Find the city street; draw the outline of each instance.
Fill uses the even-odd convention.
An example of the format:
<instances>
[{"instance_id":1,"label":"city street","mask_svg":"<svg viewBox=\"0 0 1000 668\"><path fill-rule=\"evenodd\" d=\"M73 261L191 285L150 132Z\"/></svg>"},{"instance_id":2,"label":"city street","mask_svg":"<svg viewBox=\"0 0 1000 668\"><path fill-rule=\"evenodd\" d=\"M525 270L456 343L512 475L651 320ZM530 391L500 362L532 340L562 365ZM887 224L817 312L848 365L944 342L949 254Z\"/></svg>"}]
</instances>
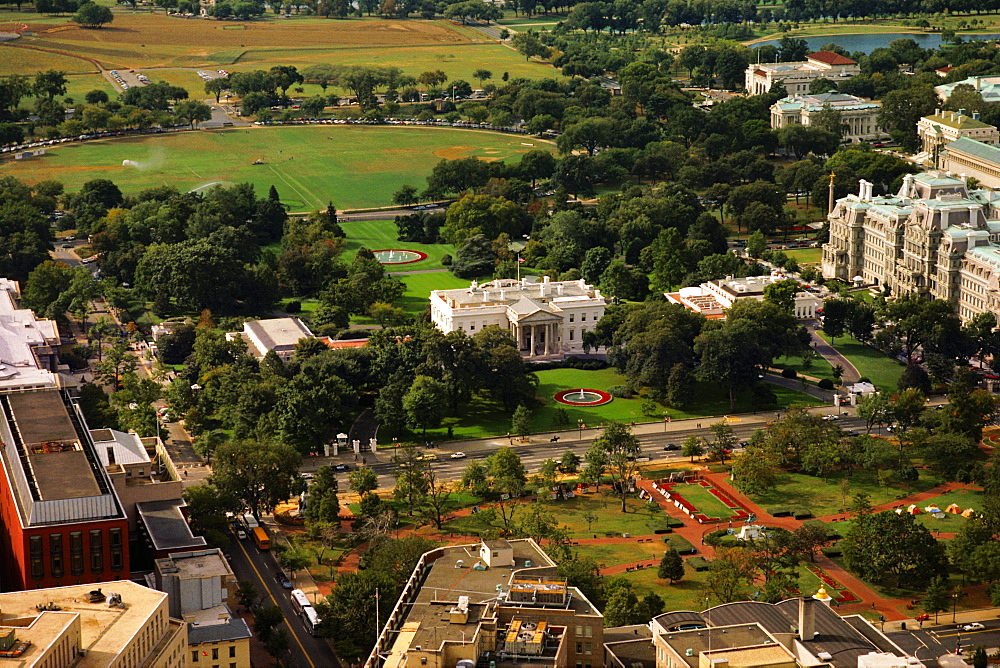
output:
<instances>
[{"instance_id":1,"label":"city street","mask_svg":"<svg viewBox=\"0 0 1000 668\"><path fill-rule=\"evenodd\" d=\"M939 657L954 653L960 646L966 655L977 646L988 648L1000 647L1000 620L984 618L981 622L985 628L981 630L963 631L961 627L976 614L965 612L958 616L967 619L956 624L949 623L938 626L930 626L925 621L924 628L886 633L896 644L925 663L931 665ZM950 619L950 614L941 612L939 619L943 622Z\"/></svg>"},{"instance_id":2,"label":"city street","mask_svg":"<svg viewBox=\"0 0 1000 668\"><path fill-rule=\"evenodd\" d=\"M262 596L264 605L276 604L281 608L285 618L290 642L290 656L286 657L288 665L304 668L314 668L336 666L340 663L325 640L312 637L306 630L301 620L291 606L289 591L281 588L275 577L279 569L274 557L270 551L259 551L250 539L241 541L232 535L229 551L229 562L238 580L248 580L254 583Z\"/></svg>"}]
</instances>

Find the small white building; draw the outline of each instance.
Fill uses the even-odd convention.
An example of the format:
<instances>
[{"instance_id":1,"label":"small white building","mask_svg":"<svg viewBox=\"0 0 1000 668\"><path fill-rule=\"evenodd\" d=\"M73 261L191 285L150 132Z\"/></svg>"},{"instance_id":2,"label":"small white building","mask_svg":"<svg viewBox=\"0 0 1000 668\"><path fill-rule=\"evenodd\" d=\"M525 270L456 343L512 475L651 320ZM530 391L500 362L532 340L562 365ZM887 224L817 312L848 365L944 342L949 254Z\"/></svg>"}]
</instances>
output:
<instances>
[{"instance_id":1,"label":"small white building","mask_svg":"<svg viewBox=\"0 0 1000 668\"><path fill-rule=\"evenodd\" d=\"M668 302L679 304L710 319L723 319L727 310L737 301L743 299L754 299L761 302L764 298L764 287L787 278L779 275L740 278L728 277L724 279L703 283L699 286L682 288L676 293L664 293ZM798 319L814 319L822 307L823 299L803 289L795 295L794 314Z\"/></svg>"},{"instance_id":2,"label":"small white building","mask_svg":"<svg viewBox=\"0 0 1000 668\"><path fill-rule=\"evenodd\" d=\"M474 280L468 289L434 290L429 297L432 322L445 334L461 329L471 336L491 325L510 331L522 355L528 358L559 359L567 355L583 354L583 334L593 329L604 314L606 302L600 291L583 280L554 282L545 277L541 280L533 276L520 279L499 279L480 285Z\"/></svg>"},{"instance_id":3,"label":"small white building","mask_svg":"<svg viewBox=\"0 0 1000 668\"><path fill-rule=\"evenodd\" d=\"M289 361L294 353L295 346L302 338L309 338L314 335L299 318L289 317L245 322L243 332L227 333L226 337L228 341L241 337L247 344L249 353L258 359L262 359L268 352L274 351L283 362Z\"/></svg>"},{"instance_id":4,"label":"small white building","mask_svg":"<svg viewBox=\"0 0 1000 668\"><path fill-rule=\"evenodd\" d=\"M797 124L808 126L814 125L816 114L826 109L839 112L842 126L842 137L856 142L880 139L888 134L878 125L878 115L881 107L880 103L841 93L825 93L814 95L792 95L776 102L771 108L771 129L778 129Z\"/></svg>"},{"instance_id":5,"label":"small white building","mask_svg":"<svg viewBox=\"0 0 1000 668\"><path fill-rule=\"evenodd\" d=\"M848 80L861 72L857 62L833 52L821 51L807 55L805 62L759 63L749 65L745 72L745 87L749 95L767 94L778 81L783 84L788 94L808 94L810 83L815 79L824 78L836 83Z\"/></svg>"}]
</instances>

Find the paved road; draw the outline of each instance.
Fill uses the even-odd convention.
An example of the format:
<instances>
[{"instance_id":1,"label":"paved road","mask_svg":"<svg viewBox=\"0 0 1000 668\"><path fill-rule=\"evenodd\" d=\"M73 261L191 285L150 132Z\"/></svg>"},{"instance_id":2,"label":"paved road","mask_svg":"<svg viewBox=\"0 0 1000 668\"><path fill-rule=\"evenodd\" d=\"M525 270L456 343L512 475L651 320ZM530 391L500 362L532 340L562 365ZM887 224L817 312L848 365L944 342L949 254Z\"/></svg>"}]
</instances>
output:
<instances>
[{"instance_id":1,"label":"paved road","mask_svg":"<svg viewBox=\"0 0 1000 668\"><path fill-rule=\"evenodd\" d=\"M410 207L382 210L373 212L355 213L346 213L338 212L338 221L343 222L385 220L392 219L398 216L404 216L419 212ZM445 211L445 206L438 206L422 210L421 212L431 213Z\"/></svg>"},{"instance_id":2,"label":"paved road","mask_svg":"<svg viewBox=\"0 0 1000 668\"><path fill-rule=\"evenodd\" d=\"M954 652L960 647L966 655L976 646L991 648L1000 647L1000 620L983 619L982 623L986 629L975 631L962 631L960 627L964 622L957 624L943 624L939 626L929 626L926 622L923 628L911 629L887 633L890 639L903 649L928 665L932 665L936 662L942 665L951 664L960 659ZM948 620L950 615L942 613L939 618L942 622ZM961 613L960 616L967 617L976 613Z\"/></svg>"},{"instance_id":3,"label":"paved road","mask_svg":"<svg viewBox=\"0 0 1000 668\"><path fill-rule=\"evenodd\" d=\"M250 540L239 541L233 534L229 551L231 567L239 580L249 580L255 584L258 590L263 596L265 605L277 605L282 609L290 636L290 654L285 660L287 665L297 668L323 668L341 665L327 643L323 640L312 637L305 629L301 620L296 614L290 603L289 592L281 588L274 577L279 569L271 551L260 552Z\"/></svg>"},{"instance_id":4,"label":"paved road","mask_svg":"<svg viewBox=\"0 0 1000 668\"><path fill-rule=\"evenodd\" d=\"M433 467L442 479L459 479L470 460L486 458L499 447L513 444L528 471L534 471L548 458L559 459L564 451L571 450L582 458L594 439L600 436L602 430L598 428L587 428L565 432L535 435L530 443L521 445L510 441L505 437L448 443L428 450L439 457ZM700 423L694 420L662 425L664 430L637 434L642 450L641 456L667 465L685 460L678 451L664 452L663 446L669 444L681 445L690 435L709 441L712 437L709 427L718 418L707 418ZM362 455L379 477L379 487L390 488L395 484L392 447L382 446L377 454L366 453ZM734 417L731 422L737 440L748 440L755 429L762 427L766 421L774 419L775 413ZM306 459L302 472L313 472L326 463L345 463L352 467L356 466L353 453L341 453L338 457ZM863 432L865 428L864 420L847 416L840 419L839 424L845 429ZM451 459L450 454L461 451L467 456L462 459ZM660 429L659 424L644 429ZM559 435L558 441L549 441L555 435ZM833 407L827 407L824 412L833 412Z\"/></svg>"}]
</instances>

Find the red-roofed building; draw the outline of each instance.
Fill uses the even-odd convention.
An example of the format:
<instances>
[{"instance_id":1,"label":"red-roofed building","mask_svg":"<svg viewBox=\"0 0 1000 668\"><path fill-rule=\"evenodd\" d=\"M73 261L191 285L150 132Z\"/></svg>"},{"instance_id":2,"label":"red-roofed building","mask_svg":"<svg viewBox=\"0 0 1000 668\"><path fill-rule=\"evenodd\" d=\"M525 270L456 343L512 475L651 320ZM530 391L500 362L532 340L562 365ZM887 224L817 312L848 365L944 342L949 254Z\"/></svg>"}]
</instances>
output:
<instances>
[{"instance_id":1,"label":"red-roofed building","mask_svg":"<svg viewBox=\"0 0 1000 668\"><path fill-rule=\"evenodd\" d=\"M750 64L745 73L745 87L749 95L765 94L777 83L782 83L789 95L808 94L810 84L814 79L825 78L836 84L847 80L860 73L860 69L857 63L851 59L835 53L826 51L821 51L807 55L805 62L789 62L768 64L762 63Z\"/></svg>"},{"instance_id":2,"label":"red-roofed building","mask_svg":"<svg viewBox=\"0 0 1000 668\"><path fill-rule=\"evenodd\" d=\"M368 344L368 339L357 339L335 340L330 337L320 337L317 339L333 350L353 348L360 348Z\"/></svg>"},{"instance_id":3,"label":"red-roofed building","mask_svg":"<svg viewBox=\"0 0 1000 668\"><path fill-rule=\"evenodd\" d=\"M819 51L814 53L807 55L807 61L814 61L819 63L823 63L827 65L857 65L856 61L836 53L827 51Z\"/></svg>"}]
</instances>

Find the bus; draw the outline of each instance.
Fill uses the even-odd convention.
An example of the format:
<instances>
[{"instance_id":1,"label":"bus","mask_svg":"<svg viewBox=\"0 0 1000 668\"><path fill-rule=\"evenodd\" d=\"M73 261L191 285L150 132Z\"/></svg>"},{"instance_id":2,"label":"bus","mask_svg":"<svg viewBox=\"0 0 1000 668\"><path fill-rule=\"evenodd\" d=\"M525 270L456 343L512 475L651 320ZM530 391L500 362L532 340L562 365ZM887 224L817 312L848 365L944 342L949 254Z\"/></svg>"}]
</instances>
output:
<instances>
[{"instance_id":1,"label":"bus","mask_svg":"<svg viewBox=\"0 0 1000 668\"><path fill-rule=\"evenodd\" d=\"M320 619L314 608L310 605L303 609L302 619L305 627L309 634L315 636L316 632L316 627L320 624Z\"/></svg>"},{"instance_id":2,"label":"bus","mask_svg":"<svg viewBox=\"0 0 1000 668\"><path fill-rule=\"evenodd\" d=\"M259 527L259 524L255 517L250 513L245 514L240 516L239 520L249 534L252 532L254 528Z\"/></svg>"},{"instance_id":3,"label":"bus","mask_svg":"<svg viewBox=\"0 0 1000 668\"><path fill-rule=\"evenodd\" d=\"M270 540L265 530L258 526L253 528L252 535L256 547L260 550L270 550Z\"/></svg>"},{"instance_id":4,"label":"bus","mask_svg":"<svg viewBox=\"0 0 1000 668\"><path fill-rule=\"evenodd\" d=\"M321 620L305 594L301 589L291 591L290 598L293 608L298 616L301 618L306 629L311 635L315 635L316 628Z\"/></svg>"}]
</instances>

